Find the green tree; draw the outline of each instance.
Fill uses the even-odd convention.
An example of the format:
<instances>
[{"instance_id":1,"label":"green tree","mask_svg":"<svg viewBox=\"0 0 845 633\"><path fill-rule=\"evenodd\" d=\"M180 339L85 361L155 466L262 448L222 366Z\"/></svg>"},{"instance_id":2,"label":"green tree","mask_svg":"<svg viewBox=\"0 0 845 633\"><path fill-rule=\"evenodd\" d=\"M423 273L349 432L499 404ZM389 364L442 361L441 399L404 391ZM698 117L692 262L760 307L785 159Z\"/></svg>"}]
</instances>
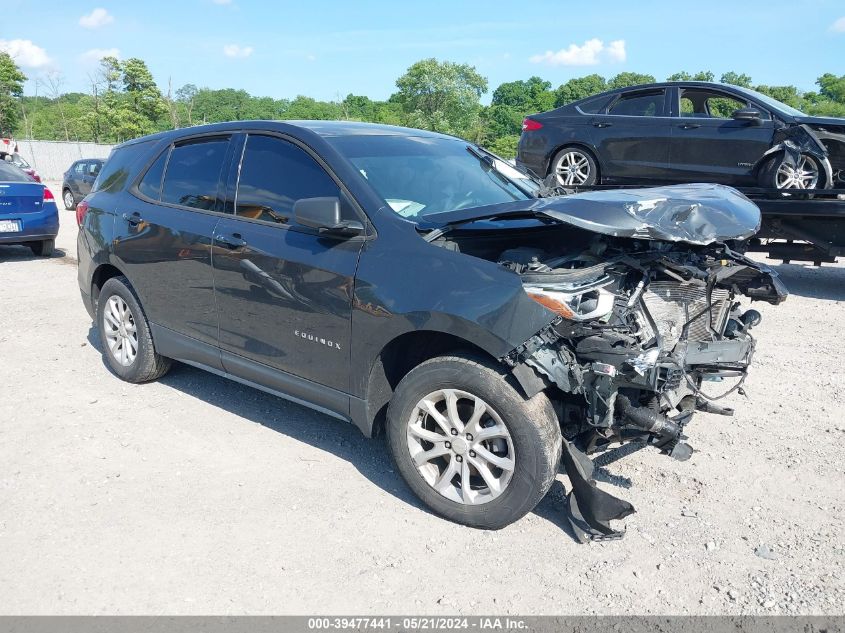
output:
<instances>
[{"instance_id":1,"label":"green tree","mask_svg":"<svg viewBox=\"0 0 845 633\"><path fill-rule=\"evenodd\" d=\"M555 97L554 106L559 107L568 103L582 99L605 91L608 87L605 78L597 74L593 74L583 77L571 79L557 88L555 92Z\"/></svg>"},{"instance_id":2,"label":"green tree","mask_svg":"<svg viewBox=\"0 0 845 633\"><path fill-rule=\"evenodd\" d=\"M555 94L550 90L551 83L533 75L526 81L521 80L503 83L493 92L491 104L495 106L503 106L517 110L522 114L545 111L554 107Z\"/></svg>"},{"instance_id":3,"label":"green tree","mask_svg":"<svg viewBox=\"0 0 845 633\"><path fill-rule=\"evenodd\" d=\"M129 100L133 113L138 116L141 121L145 119L152 124L165 115L167 108L161 93L154 80L145 62L137 58L131 58L119 65L124 90Z\"/></svg>"},{"instance_id":4,"label":"green tree","mask_svg":"<svg viewBox=\"0 0 845 633\"><path fill-rule=\"evenodd\" d=\"M0 52L0 136L11 136L19 124L21 113L20 99L23 94L23 85L27 78L7 52Z\"/></svg>"},{"instance_id":5,"label":"green tree","mask_svg":"<svg viewBox=\"0 0 845 633\"><path fill-rule=\"evenodd\" d=\"M621 88L643 84L655 83L656 79L653 75L630 72L623 72L608 80L607 89L612 89Z\"/></svg>"},{"instance_id":6,"label":"green tree","mask_svg":"<svg viewBox=\"0 0 845 633\"><path fill-rule=\"evenodd\" d=\"M750 88L751 86L751 77L746 74L738 74L732 71L730 71L725 73L721 76L720 81L722 83L739 86L739 87Z\"/></svg>"},{"instance_id":7,"label":"green tree","mask_svg":"<svg viewBox=\"0 0 845 633\"><path fill-rule=\"evenodd\" d=\"M395 82L398 89L396 100L401 104L407 124L415 127L449 133L460 134L477 125L481 95L487 91L487 80L478 73L473 66L428 58L415 63Z\"/></svg>"},{"instance_id":8,"label":"green tree","mask_svg":"<svg viewBox=\"0 0 845 633\"><path fill-rule=\"evenodd\" d=\"M710 71L700 71L694 74L683 71L675 73L667 77L667 81L699 81L712 82L716 79L714 73Z\"/></svg>"}]
</instances>

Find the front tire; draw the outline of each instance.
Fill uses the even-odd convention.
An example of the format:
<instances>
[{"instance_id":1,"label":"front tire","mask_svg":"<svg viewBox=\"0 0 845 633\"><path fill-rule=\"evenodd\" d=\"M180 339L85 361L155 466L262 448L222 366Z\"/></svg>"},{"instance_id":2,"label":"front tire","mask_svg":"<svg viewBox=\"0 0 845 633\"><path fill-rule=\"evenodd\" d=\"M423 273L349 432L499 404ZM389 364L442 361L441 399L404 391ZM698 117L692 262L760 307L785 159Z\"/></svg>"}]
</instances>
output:
<instances>
[{"instance_id":1,"label":"front tire","mask_svg":"<svg viewBox=\"0 0 845 633\"><path fill-rule=\"evenodd\" d=\"M793 166L787 163L785 152L768 160L759 171L758 183L761 187L784 190L795 189L799 190L823 188L825 186L824 179L824 173L817 159L807 154L802 154L797 164Z\"/></svg>"},{"instance_id":2,"label":"front tire","mask_svg":"<svg viewBox=\"0 0 845 633\"><path fill-rule=\"evenodd\" d=\"M105 360L113 372L126 382L139 383L151 381L163 376L170 368L172 361L158 354L155 350L148 321L139 301L127 279L121 276L108 279L102 287L97 304L97 322Z\"/></svg>"},{"instance_id":3,"label":"front tire","mask_svg":"<svg viewBox=\"0 0 845 633\"><path fill-rule=\"evenodd\" d=\"M579 147L565 147L558 152L550 163L550 173L555 174L557 185L564 187L593 186L598 180L598 167L597 162L590 152Z\"/></svg>"},{"instance_id":4,"label":"front tire","mask_svg":"<svg viewBox=\"0 0 845 633\"><path fill-rule=\"evenodd\" d=\"M457 523L484 529L499 529L517 521L536 506L551 486L560 463L562 436L552 405L543 392L526 401L499 369L485 362L456 356L445 356L426 361L407 374L399 384L388 407L387 420L387 440L395 466L414 493L435 513Z\"/></svg>"}]
</instances>

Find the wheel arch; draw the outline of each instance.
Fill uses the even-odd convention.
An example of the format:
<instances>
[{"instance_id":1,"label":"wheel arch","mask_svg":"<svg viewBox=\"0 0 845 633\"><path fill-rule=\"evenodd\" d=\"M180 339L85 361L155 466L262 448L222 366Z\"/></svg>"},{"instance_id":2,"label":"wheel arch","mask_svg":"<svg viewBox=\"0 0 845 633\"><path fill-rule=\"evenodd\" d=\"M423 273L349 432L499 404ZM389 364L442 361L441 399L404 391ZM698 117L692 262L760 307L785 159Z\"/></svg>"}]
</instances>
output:
<instances>
[{"instance_id":1,"label":"wheel arch","mask_svg":"<svg viewBox=\"0 0 845 633\"><path fill-rule=\"evenodd\" d=\"M399 382L413 369L421 363L433 358L447 354L473 357L493 363L499 363L495 357L473 342L450 333L434 330L414 330L400 334L386 343L375 357L370 367L365 397L366 407L365 419L358 424L367 436L382 435L387 407Z\"/></svg>"},{"instance_id":2,"label":"wheel arch","mask_svg":"<svg viewBox=\"0 0 845 633\"><path fill-rule=\"evenodd\" d=\"M99 299L100 292L104 284L110 279L116 277L126 275L116 266L110 262L105 262L98 265L92 273L91 282L91 299L93 308L96 314L96 309Z\"/></svg>"}]
</instances>

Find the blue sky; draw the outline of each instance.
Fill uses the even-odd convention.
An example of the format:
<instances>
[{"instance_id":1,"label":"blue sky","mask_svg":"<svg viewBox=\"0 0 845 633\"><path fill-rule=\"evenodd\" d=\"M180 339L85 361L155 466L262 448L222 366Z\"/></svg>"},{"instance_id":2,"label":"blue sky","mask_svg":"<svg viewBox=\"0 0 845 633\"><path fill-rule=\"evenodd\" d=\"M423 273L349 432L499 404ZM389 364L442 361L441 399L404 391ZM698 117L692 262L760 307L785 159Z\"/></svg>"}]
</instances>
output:
<instances>
[{"instance_id":1,"label":"blue sky","mask_svg":"<svg viewBox=\"0 0 845 633\"><path fill-rule=\"evenodd\" d=\"M545 0L522 3L472 0L378 1L367 2L227 0L147 0L121 1L1 0L0 48L10 51L33 79L58 70L64 75L64 90L86 90L86 77L96 69L96 57L103 52L116 52L120 58L139 57L147 62L163 91L171 79L174 89L189 82L199 86L244 88L254 95L291 98L299 94L330 100L352 92L383 100L395 90L394 82L414 61L427 57L470 63L488 78L491 91L502 82L539 75L556 86L570 78L595 72L609 77L624 70L654 74L660 81L677 70L712 69L718 76L729 69L750 74L756 83L797 85L801 90L813 90L815 78L826 72L845 75L845 2L841 0L770 1L760 4L712 0L701 2L642 0L637 2ZM27 86L28 95L36 88L32 79Z\"/></svg>"}]
</instances>

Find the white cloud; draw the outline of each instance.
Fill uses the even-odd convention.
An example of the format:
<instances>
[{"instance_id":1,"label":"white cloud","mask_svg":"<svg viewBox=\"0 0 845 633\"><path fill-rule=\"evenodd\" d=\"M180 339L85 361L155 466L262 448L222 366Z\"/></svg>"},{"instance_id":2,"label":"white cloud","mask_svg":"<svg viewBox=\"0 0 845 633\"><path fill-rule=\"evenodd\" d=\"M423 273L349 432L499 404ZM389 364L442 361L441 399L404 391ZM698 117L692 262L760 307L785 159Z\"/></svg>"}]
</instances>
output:
<instances>
[{"instance_id":1,"label":"white cloud","mask_svg":"<svg viewBox=\"0 0 845 633\"><path fill-rule=\"evenodd\" d=\"M84 61L93 62L97 62L105 57L114 57L119 59L121 55L119 48L109 48L105 49L95 48L87 51L79 57Z\"/></svg>"},{"instance_id":2,"label":"white cloud","mask_svg":"<svg viewBox=\"0 0 845 633\"><path fill-rule=\"evenodd\" d=\"M603 41L597 38L588 40L582 45L570 44L568 48L562 49L556 52L549 50L542 54L537 54L528 59L533 63L542 63L554 66L560 65L571 66L583 66L596 65L604 61L615 62L621 62L626 60L625 40L616 40L611 42L606 47Z\"/></svg>"},{"instance_id":3,"label":"white cloud","mask_svg":"<svg viewBox=\"0 0 845 633\"><path fill-rule=\"evenodd\" d=\"M622 62L626 61L626 57L625 40L616 40L610 42L606 50L607 57L610 61L617 62Z\"/></svg>"},{"instance_id":4,"label":"white cloud","mask_svg":"<svg viewBox=\"0 0 845 633\"><path fill-rule=\"evenodd\" d=\"M242 46L235 44L228 44L223 47L223 52L227 57L234 58L245 58L250 56L254 52L254 48L250 46Z\"/></svg>"},{"instance_id":5,"label":"white cloud","mask_svg":"<svg viewBox=\"0 0 845 633\"><path fill-rule=\"evenodd\" d=\"M316 61L317 59L317 57L313 54L307 54L306 56L306 60L310 62Z\"/></svg>"},{"instance_id":6,"label":"white cloud","mask_svg":"<svg viewBox=\"0 0 845 633\"><path fill-rule=\"evenodd\" d=\"M11 40L6 40L0 39L0 50L9 54L14 60L18 64L23 67L34 68L38 68L49 65L52 61L49 57L44 49L36 45L30 40L17 39Z\"/></svg>"},{"instance_id":7,"label":"white cloud","mask_svg":"<svg viewBox=\"0 0 845 633\"><path fill-rule=\"evenodd\" d=\"M113 22L114 18L105 8L95 8L90 14L82 16L79 20L79 25L85 28L94 29L104 26Z\"/></svg>"},{"instance_id":8,"label":"white cloud","mask_svg":"<svg viewBox=\"0 0 845 633\"><path fill-rule=\"evenodd\" d=\"M839 33L845 33L845 16L844 16L834 21L830 28L831 31Z\"/></svg>"}]
</instances>

